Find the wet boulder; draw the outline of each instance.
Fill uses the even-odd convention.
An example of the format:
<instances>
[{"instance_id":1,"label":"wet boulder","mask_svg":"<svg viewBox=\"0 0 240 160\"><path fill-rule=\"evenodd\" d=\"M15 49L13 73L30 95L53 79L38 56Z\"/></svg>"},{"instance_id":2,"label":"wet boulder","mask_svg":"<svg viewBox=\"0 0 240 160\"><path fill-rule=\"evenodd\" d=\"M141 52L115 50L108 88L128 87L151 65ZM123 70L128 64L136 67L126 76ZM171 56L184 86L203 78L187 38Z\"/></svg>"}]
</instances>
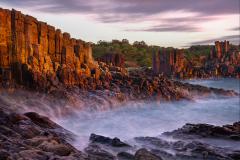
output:
<instances>
[{"instance_id":1,"label":"wet boulder","mask_svg":"<svg viewBox=\"0 0 240 160\"><path fill-rule=\"evenodd\" d=\"M24 115L19 113L15 113L11 111L2 110L0 105L0 160L13 160L18 159L33 160L31 159L37 160L60 159L66 159L73 160L77 159L81 160L85 160L87 157L87 155L76 149L67 142L68 135L65 130L47 118L39 115L37 113L29 112ZM61 134L58 133L61 132Z\"/></svg>"},{"instance_id":2,"label":"wet boulder","mask_svg":"<svg viewBox=\"0 0 240 160\"><path fill-rule=\"evenodd\" d=\"M59 126L48 118L43 116L41 116L38 114L34 112L27 112L29 113L25 113L24 115L31 119L32 122L41 127L46 128L53 129L58 127Z\"/></svg>"},{"instance_id":3,"label":"wet boulder","mask_svg":"<svg viewBox=\"0 0 240 160\"><path fill-rule=\"evenodd\" d=\"M119 152L117 155L118 159L121 160L135 160L134 157L135 156L130 153L126 152Z\"/></svg>"},{"instance_id":4,"label":"wet boulder","mask_svg":"<svg viewBox=\"0 0 240 160\"><path fill-rule=\"evenodd\" d=\"M100 136L102 135L91 134L90 139L91 142L94 143L98 143L108 145L114 147L127 147L131 146L123 142L119 139L115 137L115 138L112 139L108 137Z\"/></svg>"},{"instance_id":5,"label":"wet boulder","mask_svg":"<svg viewBox=\"0 0 240 160\"><path fill-rule=\"evenodd\" d=\"M152 153L151 152L144 148L140 149L135 153L135 160L164 160L162 158Z\"/></svg>"},{"instance_id":6,"label":"wet boulder","mask_svg":"<svg viewBox=\"0 0 240 160\"><path fill-rule=\"evenodd\" d=\"M237 122L232 125L221 126L217 126L206 124L187 124L180 128L171 132L167 132L163 134L168 135L170 135L174 137L185 138L192 138L197 137L208 138L206 137L213 138L232 139L236 140L240 140L240 132L239 127L240 129L240 123L238 122Z\"/></svg>"},{"instance_id":7,"label":"wet boulder","mask_svg":"<svg viewBox=\"0 0 240 160\"><path fill-rule=\"evenodd\" d=\"M59 144L57 141L53 140L47 142L46 141L42 143L39 147L40 148L44 151L53 153L60 156L67 156L71 154L72 151L73 153L73 150L68 146L63 144Z\"/></svg>"},{"instance_id":8,"label":"wet boulder","mask_svg":"<svg viewBox=\"0 0 240 160\"><path fill-rule=\"evenodd\" d=\"M110 153L102 149L97 145L90 144L87 148L84 149L87 154L88 154L88 158L91 160L116 160L116 157Z\"/></svg>"}]
</instances>

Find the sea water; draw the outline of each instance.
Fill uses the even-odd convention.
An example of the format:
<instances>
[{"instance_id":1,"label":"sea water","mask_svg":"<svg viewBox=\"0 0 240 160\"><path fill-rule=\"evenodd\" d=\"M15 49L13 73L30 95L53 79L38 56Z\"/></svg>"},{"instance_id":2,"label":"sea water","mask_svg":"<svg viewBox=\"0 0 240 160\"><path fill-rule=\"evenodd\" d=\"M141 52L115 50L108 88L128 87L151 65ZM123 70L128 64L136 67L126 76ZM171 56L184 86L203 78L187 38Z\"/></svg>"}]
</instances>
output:
<instances>
[{"instance_id":1,"label":"sea water","mask_svg":"<svg viewBox=\"0 0 240 160\"><path fill-rule=\"evenodd\" d=\"M104 111L76 111L76 115L58 119L57 121L60 125L74 133L77 137L75 144L76 147L83 148L87 145L90 134L93 133L105 136L113 137L117 137L123 140L127 141L140 136L157 136L167 131L171 131L180 127L187 123L206 123L216 125L223 125L232 123L240 120L240 108L239 106L240 102L239 97L233 97L213 96L210 98L202 98L191 101L165 102L130 102L121 107ZM209 80L189 80L188 83L199 84L204 86L220 88L234 90L239 93L239 80L235 79L213 79Z\"/></svg>"}]
</instances>

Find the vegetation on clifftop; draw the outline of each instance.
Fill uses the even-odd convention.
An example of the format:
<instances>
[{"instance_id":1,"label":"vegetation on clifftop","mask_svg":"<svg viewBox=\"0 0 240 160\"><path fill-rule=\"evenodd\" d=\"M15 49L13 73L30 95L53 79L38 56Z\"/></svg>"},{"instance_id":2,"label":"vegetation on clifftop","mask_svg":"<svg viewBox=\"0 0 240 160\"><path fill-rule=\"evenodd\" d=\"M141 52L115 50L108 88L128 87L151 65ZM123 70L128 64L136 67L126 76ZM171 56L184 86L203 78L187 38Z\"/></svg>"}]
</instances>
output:
<instances>
[{"instance_id":1,"label":"vegetation on clifftop","mask_svg":"<svg viewBox=\"0 0 240 160\"><path fill-rule=\"evenodd\" d=\"M152 65L152 53L153 53L160 49L160 51L164 47L148 45L143 41L136 41L132 44L131 45L127 39L122 39L124 40L113 40L110 42L104 41L100 41L96 44L93 44L93 54L94 58L97 58L102 56L107 53L118 53L123 55L126 61L126 66L129 67L151 67ZM186 58L190 60L191 59L198 58L201 56L209 56L211 52L211 51L214 47L214 45L195 45L188 48L184 49L184 53ZM229 46L232 48L236 48L236 46L232 45ZM164 49L174 49L171 47L167 48Z\"/></svg>"},{"instance_id":2,"label":"vegetation on clifftop","mask_svg":"<svg viewBox=\"0 0 240 160\"><path fill-rule=\"evenodd\" d=\"M196 46L191 46L191 47L184 50L185 56L189 59L193 58L193 57L208 56L210 55L210 53L214 46L210 45L194 45Z\"/></svg>"},{"instance_id":3,"label":"vegetation on clifftop","mask_svg":"<svg viewBox=\"0 0 240 160\"><path fill-rule=\"evenodd\" d=\"M111 41L113 42L100 41L96 44L93 45L93 54L94 58L97 58L102 56L107 53L118 53L124 55L124 57L126 61L126 66L135 66L135 67L139 66L144 67L142 66L150 67L152 63L152 53L158 51L156 50L160 47L156 46L149 46L143 41L137 42L137 41L132 44L130 44L128 40L124 39L122 41L116 40Z\"/></svg>"}]
</instances>

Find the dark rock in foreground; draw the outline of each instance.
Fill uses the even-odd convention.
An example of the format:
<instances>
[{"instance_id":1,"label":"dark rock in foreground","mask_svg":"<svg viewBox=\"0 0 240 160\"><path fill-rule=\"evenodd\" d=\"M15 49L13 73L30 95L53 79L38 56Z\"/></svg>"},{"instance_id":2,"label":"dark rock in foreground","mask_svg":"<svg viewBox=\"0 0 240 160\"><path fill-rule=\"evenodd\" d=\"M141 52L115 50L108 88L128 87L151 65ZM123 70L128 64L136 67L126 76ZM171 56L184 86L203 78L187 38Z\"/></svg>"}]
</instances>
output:
<instances>
[{"instance_id":1,"label":"dark rock in foreground","mask_svg":"<svg viewBox=\"0 0 240 160\"><path fill-rule=\"evenodd\" d=\"M92 160L116 160L116 157L112 154L107 151L103 150L102 148L97 145L94 145L93 144L89 145L86 149L85 147L85 151L88 155L88 158Z\"/></svg>"},{"instance_id":2,"label":"dark rock in foreground","mask_svg":"<svg viewBox=\"0 0 240 160\"><path fill-rule=\"evenodd\" d=\"M131 146L123 142L119 139L115 137L115 138L112 139L108 137L100 136L102 135L91 134L90 139L91 142L94 143L98 143L112 146L113 147L129 147Z\"/></svg>"},{"instance_id":3,"label":"dark rock in foreground","mask_svg":"<svg viewBox=\"0 0 240 160\"><path fill-rule=\"evenodd\" d=\"M214 145L208 142L210 138L214 140L223 140L227 143L238 143L239 134L240 134L239 126L240 122L237 122L232 125L226 125L221 127L204 124L187 124L181 128L172 132L165 133L163 137L136 137L135 140L138 144L131 146L117 138L110 138L98 135L92 134L90 138L90 145L81 152L68 143L73 139L74 135L49 119L36 113L32 112L23 114L15 113L10 110L2 109L0 104L0 160L16 160L14 159L35 160L59 159L66 160L125 160L190 160L239 160L240 154L240 148L228 147ZM169 137L174 137L174 139L170 140L163 138L167 135Z\"/></svg>"},{"instance_id":4,"label":"dark rock in foreground","mask_svg":"<svg viewBox=\"0 0 240 160\"><path fill-rule=\"evenodd\" d=\"M135 159L138 160L162 160L162 158L156 155L155 155L147 150L143 148L143 149L138 150L135 155Z\"/></svg>"},{"instance_id":5,"label":"dark rock in foreground","mask_svg":"<svg viewBox=\"0 0 240 160\"><path fill-rule=\"evenodd\" d=\"M172 132L168 132L164 133L165 135L172 136L178 138L178 137L185 138L193 138L197 137L208 138L220 138L225 139L240 140L240 122L237 122L232 125L226 125L221 127L207 124L187 124L180 128Z\"/></svg>"},{"instance_id":6,"label":"dark rock in foreground","mask_svg":"<svg viewBox=\"0 0 240 160\"><path fill-rule=\"evenodd\" d=\"M174 159L179 160L191 159L192 160L202 160L200 159L209 160L238 160L240 156L240 148L233 147L240 144L238 140L240 132L239 127L240 122L237 122L232 125L227 125L220 127L221 126L216 126L205 124L187 124L181 128L174 131L165 133L160 137L140 137L134 138L139 144L149 148L152 153L162 157L165 159L170 160ZM219 144L224 144L229 147L225 147ZM212 143L216 141L218 143ZM171 140L167 139L171 138Z\"/></svg>"},{"instance_id":7,"label":"dark rock in foreground","mask_svg":"<svg viewBox=\"0 0 240 160\"><path fill-rule=\"evenodd\" d=\"M118 159L123 160L134 160L134 155L131 154L127 152L121 152L117 154Z\"/></svg>"},{"instance_id":8,"label":"dark rock in foreground","mask_svg":"<svg viewBox=\"0 0 240 160\"><path fill-rule=\"evenodd\" d=\"M0 160L13 160L17 159L32 160L63 159L77 159L82 160L86 159L86 155L76 149L71 145L67 142L73 135L58 125L47 118L41 116L36 113L26 113L25 115L13 113L8 113L0 108Z\"/></svg>"},{"instance_id":9,"label":"dark rock in foreground","mask_svg":"<svg viewBox=\"0 0 240 160\"><path fill-rule=\"evenodd\" d=\"M140 137L135 139L138 141L138 142L146 147L151 149L150 151L151 153L159 156L167 160L189 160L187 159L196 160L203 160L201 159L208 160L237 160L240 155L240 150L237 150L226 148L216 146L206 143L195 140L191 141L185 141L181 140L175 141L167 141L160 138L152 137Z\"/></svg>"}]
</instances>

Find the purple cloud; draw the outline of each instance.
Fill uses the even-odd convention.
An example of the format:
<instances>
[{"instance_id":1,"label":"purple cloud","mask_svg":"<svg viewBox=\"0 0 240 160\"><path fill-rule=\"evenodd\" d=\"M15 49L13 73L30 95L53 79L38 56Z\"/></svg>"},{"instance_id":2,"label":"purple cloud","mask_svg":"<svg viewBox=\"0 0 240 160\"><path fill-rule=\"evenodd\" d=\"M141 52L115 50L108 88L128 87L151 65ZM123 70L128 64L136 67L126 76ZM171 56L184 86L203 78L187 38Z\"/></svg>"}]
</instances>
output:
<instances>
[{"instance_id":1,"label":"purple cloud","mask_svg":"<svg viewBox=\"0 0 240 160\"><path fill-rule=\"evenodd\" d=\"M239 45L240 43L240 36L238 35L232 35L228 36L225 36L217 38L210 39L194 42L190 45L200 45L213 44L214 41L222 41L227 40L234 44L235 44Z\"/></svg>"},{"instance_id":2,"label":"purple cloud","mask_svg":"<svg viewBox=\"0 0 240 160\"><path fill-rule=\"evenodd\" d=\"M126 31L132 31L139 32L137 31L153 32L197 32L201 31L201 28L195 27L194 26L180 25L168 24L170 25L163 25L155 26L144 29L128 30Z\"/></svg>"},{"instance_id":3,"label":"purple cloud","mask_svg":"<svg viewBox=\"0 0 240 160\"><path fill-rule=\"evenodd\" d=\"M58 13L83 13L88 12L86 13L105 14L116 14L114 15L122 14L129 15L130 18L132 14L140 14L143 16L151 15L169 11L183 10L187 11L196 12L205 15L231 14L237 14L239 10L238 7L238 0L186 0L182 1L176 0L136 0L103 0L105 1L91 0L86 1L84 0L43 0L39 1L33 0L4 0L0 3L4 3L13 6L18 6L27 7L31 8L38 7L40 11Z\"/></svg>"},{"instance_id":4,"label":"purple cloud","mask_svg":"<svg viewBox=\"0 0 240 160\"><path fill-rule=\"evenodd\" d=\"M95 0L37 0L2 0L0 4L6 4L15 7L15 6L24 8L37 10L41 12L44 12L56 14L56 13L60 14L75 13L93 15L94 19L103 23L131 22L143 22L149 20L149 17L155 17L154 21L156 26L153 26L142 30L142 31L155 32L164 32L168 31L185 32L197 32L202 30L194 25L200 22L209 21L214 19L214 16L230 14L239 14L239 0L171 0L101 0L103 1ZM157 19L157 15L162 13L173 11L193 12L197 14L193 17L189 18L161 18Z\"/></svg>"}]
</instances>

